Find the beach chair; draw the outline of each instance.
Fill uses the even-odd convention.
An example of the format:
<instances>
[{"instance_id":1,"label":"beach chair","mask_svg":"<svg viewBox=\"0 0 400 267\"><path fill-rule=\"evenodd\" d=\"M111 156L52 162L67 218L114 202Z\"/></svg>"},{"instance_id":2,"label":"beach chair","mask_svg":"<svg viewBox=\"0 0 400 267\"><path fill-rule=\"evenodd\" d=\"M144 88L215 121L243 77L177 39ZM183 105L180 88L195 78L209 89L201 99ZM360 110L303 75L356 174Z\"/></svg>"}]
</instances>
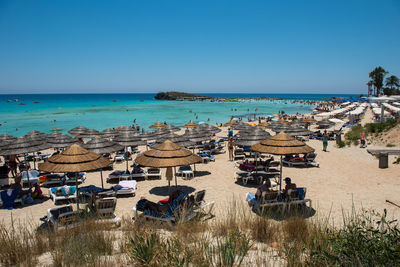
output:
<instances>
[{"instance_id":1,"label":"beach chair","mask_svg":"<svg viewBox=\"0 0 400 267\"><path fill-rule=\"evenodd\" d=\"M95 217L96 221L104 223L110 223L115 224L119 226L121 223L121 219L117 216L115 215L115 211L117 200L115 197L108 197L104 198L100 198L95 200Z\"/></svg>"},{"instance_id":2,"label":"beach chair","mask_svg":"<svg viewBox=\"0 0 400 267\"><path fill-rule=\"evenodd\" d=\"M178 222L185 222L190 220L196 216L196 212L193 209L193 203L190 203L189 199L187 194L182 194L172 201L173 202L165 214L156 214L150 210L145 210L140 213L136 208L136 205L133 209L134 219L138 221L141 215L145 219L155 220L157 221L166 222L171 228Z\"/></svg>"},{"instance_id":3,"label":"beach chair","mask_svg":"<svg viewBox=\"0 0 400 267\"><path fill-rule=\"evenodd\" d=\"M53 200L54 204L57 204L57 201L74 200L76 200L76 187L74 186L69 186L65 185L65 186L49 188L49 195L52 200Z\"/></svg>"},{"instance_id":4,"label":"beach chair","mask_svg":"<svg viewBox=\"0 0 400 267\"><path fill-rule=\"evenodd\" d=\"M186 165L188 166L180 166L178 169L176 174L182 176L182 178L186 180L187 179L194 178L194 173L190 165Z\"/></svg>"},{"instance_id":5,"label":"beach chair","mask_svg":"<svg viewBox=\"0 0 400 267\"><path fill-rule=\"evenodd\" d=\"M111 172L106 179L106 182L110 182L114 180L118 180L119 182L120 176L120 175L124 174L124 171L118 170L114 170L116 171Z\"/></svg>"},{"instance_id":6,"label":"beach chair","mask_svg":"<svg viewBox=\"0 0 400 267\"><path fill-rule=\"evenodd\" d=\"M47 210L47 217L46 219L49 225L53 227L54 230L59 230L73 227L77 227L82 221L82 211L74 211L71 205L68 205L70 206L66 206L57 208L51 208Z\"/></svg>"},{"instance_id":7,"label":"beach chair","mask_svg":"<svg viewBox=\"0 0 400 267\"><path fill-rule=\"evenodd\" d=\"M65 175L53 174L47 174L38 178L41 186L44 187L53 187L57 185L63 185L65 182L66 177Z\"/></svg>"},{"instance_id":8,"label":"beach chair","mask_svg":"<svg viewBox=\"0 0 400 267\"><path fill-rule=\"evenodd\" d=\"M283 159L282 162L283 164L288 166L291 167L306 167L308 165L308 161L305 159L297 158L293 158L289 160L287 160Z\"/></svg>"},{"instance_id":9,"label":"beach chair","mask_svg":"<svg viewBox=\"0 0 400 267\"><path fill-rule=\"evenodd\" d=\"M31 184L33 181L38 182L39 180L39 171L35 170L30 170L28 171L23 171L21 172L22 176L21 181L21 185L24 187L28 187L30 182ZM29 178L28 180L28 176L29 174Z\"/></svg>"},{"instance_id":10,"label":"beach chair","mask_svg":"<svg viewBox=\"0 0 400 267\"><path fill-rule=\"evenodd\" d=\"M64 183L69 185L82 184L86 179L86 173L84 172L76 172L72 173L67 173L65 178L66 178Z\"/></svg>"},{"instance_id":11,"label":"beach chair","mask_svg":"<svg viewBox=\"0 0 400 267\"><path fill-rule=\"evenodd\" d=\"M315 159L317 155L317 153L313 152L309 153L308 153L305 158L306 158L307 162L307 166L319 167L319 162L316 162Z\"/></svg>"},{"instance_id":12,"label":"beach chair","mask_svg":"<svg viewBox=\"0 0 400 267\"><path fill-rule=\"evenodd\" d=\"M214 161L215 163L215 157L209 154L205 153L199 153L198 155L201 157L202 161L202 163L206 164L211 161Z\"/></svg>"},{"instance_id":13,"label":"beach chair","mask_svg":"<svg viewBox=\"0 0 400 267\"><path fill-rule=\"evenodd\" d=\"M159 168L147 168L146 173L146 178L149 179L161 179L162 173L161 174L161 169Z\"/></svg>"},{"instance_id":14,"label":"beach chair","mask_svg":"<svg viewBox=\"0 0 400 267\"><path fill-rule=\"evenodd\" d=\"M205 202L204 197L205 199L205 196L206 190L201 190L196 192L195 192L193 196L193 210L196 212L202 212L206 214L210 214L212 210L215 203L214 201L209 202ZM206 208L208 208L208 210L206 213Z\"/></svg>"},{"instance_id":15,"label":"beach chair","mask_svg":"<svg viewBox=\"0 0 400 267\"><path fill-rule=\"evenodd\" d=\"M116 162L120 162L125 160L125 157L123 153L117 153L114 157L113 161Z\"/></svg>"},{"instance_id":16,"label":"beach chair","mask_svg":"<svg viewBox=\"0 0 400 267\"><path fill-rule=\"evenodd\" d=\"M134 180L128 180L126 181L120 181L118 185L114 186L113 188L116 194L116 196L135 196L137 184L138 183Z\"/></svg>"},{"instance_id":17,"label":"beach chair","mask_svg":"<svg viewBox=\"0 0 400 267\"><path fill-rule=\"evenodd\" d=\"M233 153L234 159L235 160L241 159L245 159L245 154L243 149L242 148L239 148L235 149Z\"/></svg>"}]
</instances>

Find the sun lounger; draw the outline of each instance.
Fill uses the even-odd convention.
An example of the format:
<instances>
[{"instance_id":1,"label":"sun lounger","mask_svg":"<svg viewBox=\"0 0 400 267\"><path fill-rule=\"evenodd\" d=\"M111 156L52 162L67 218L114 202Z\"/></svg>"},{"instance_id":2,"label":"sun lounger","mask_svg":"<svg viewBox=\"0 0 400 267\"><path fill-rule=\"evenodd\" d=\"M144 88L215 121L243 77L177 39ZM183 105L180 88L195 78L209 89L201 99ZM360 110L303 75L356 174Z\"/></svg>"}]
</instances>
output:
<instances>
[{"instance_id":1,"label":"sun lounger","mask_svg":"<svg viewBox=\"0 0 400 267\"><path fill-rule=\"evenodd\" d=\"M262 197L258 206L258 210L259 212L263 212L266 208L273 207L282 207L283 210L287 208L289 208L294 205L307 205L308 202L309 204L309 208L313 207L312 206L312 202L311 199L307 199L305 198L306 192L306 188L298 188L295 190L291 190L293 189L288 190L288 195L287 199L283 200L279 200L279 193L277 192L269 192L271 193L263 192L263 193Z\"/></svg>"},{"instance_id":2,"label":"sun lounger","mask_svg":"<svg viewBox=\"0 0 400 267\"><path fill-rule=\"evenodd\" d=\"M63 185L65 182L66 177L65 175L53 174L47 174L47 175L40 177L39 176L39 181L42 187L53 187L56 185Z\"/></svg>"},{"instance_id":3,"label":"sun lounger","mask_svg":"<svg viewBox=\"0 0 400 267\"><path fill-rule=\"evenodd\" d=\"M131 180L127 181L120 181L118 185L114 186L113 189L115 192L117 196L126 196L131 195L135 196L137 183L135 180Z\"/></svg>"},{"instance_id":4,"label":"sun lounger","mask_svg":"<svg viewBox=\"0 0 400 267\"><path fill-rule=\"evenodd\" d=\"M201 153L197 154L201 157L202 161L202 163L203 163L207 164L208 162L213 161L215 162L215 157L209 154L205 153Z\"/></svg>"},{"instance_id":5,"label":"sun lounger","mask_svg":"<svg viewBox=\"0 0 400 267\"><path fill-rule=\"evenodd\" d=\"M233 153L234 159L234 160L241 159L245 159L245 154L243 149L241 148L237 148L239 149L235 149Z\"/></svg>"},{"instance_id":6,"label":"sun lounger","mask_svg":"<svg viewBox=\"0 0 400 267\"><path fill-rule=\"evenodd\" d=\"M84 172L78 172L74 173L68 173L66 174L66 178L64 183L70 185L75 185L77 183L79 184L84 183L85 179L86 181L86 173Z\"/></svg>"},{"instance_id":7,"label":"sun lounger","mask_svg":"<svg viewBox=\"0 0 400 267\"><path fill-rule=\"evenodd\" d=\"M21 175L22 173L21 183L23 187L27 187L29 186L29 182L32 183L33 181L38 182L39 180L39 171L35 170L31 170L29 171L22 171ZM28 176L29 174L29 178L28 180Z\"/></svg>"},{"instance_id":8,"label":"sun lounger","mask_svg":"<svg viewBox=\"0 0 400 267\"><path fill-rule=\"evenodd\" d=\"M181 166L179 167L177 173L175 174L182 176L183 179L189 179L194 177L194 173L190 165L186 165L188 166Z\"/></svg>"},{"instance_id":9,"label":"sun lounger","mask_svg":"<svg viewBox=\"0 0 400 267\"><path fill-rule=\"evenodd\" d=\"M190 206L189 201L188 194L182 194L172 201L173 202L165 214L156 214L150 210L145 210L140 213L146 219L156 220L168 223L172 228L178 221L183 222L188 221L195 217L197 213L193 208L193 202ZM137 220L139 219L139 211L133 206L134 219Z\"/></svg>"},{"instance_id":10,"label":"sun lounger","mask_svg":"<svg viewBox=\"0 0 400 267\"><path fill-rule=\"evenodd\" d=\"M52 208L48 209L47 214L47 222L52 226L54 230L57 230L69 228L78 226L82 221L82 211L74 211L71 205L68 206L67 206L56 208Z\"/></svg>"},{"instance_id":11,"label":"sun lounger","mask_svg":"<svg viewBox=\"0 0 400 267\"><path fill-rule=\"evenodd\" d=\"M57 201L70 200L76 200L76 187L74 186L60 186L62 187L57 187L49 188L49 196L53 201L55 205L57 203Z\"/></svg>"},{"instance_id":12,"label":"sun lounger","mask_svg":"<svg viewBox=\"0 0 400 267\"><path fill-rule=\"evenodd\" d=\"M114 162L124 161L125 159L125 158L124 154L117 154L115 155L113 161L114 159Z\"/></svg>"},{"instance_id":13,"label":"sun lounger","mask_svg":"<svg viewBox=\"0 0 400 267\"><path fill-rule=\"evenodd\" d=\"M19 190L17 189L8 189L0 192L1 197L0 198L0 206L4 206L3 207L8 209L12 209L16 203L17 204L24 205L24 201L23 198L18 198ZM3 200L5 204L3 205Z\"/></svg>"},{"instance_id":14,"label":"sun lounger","mask_svg":"<svg viewBox=\"0 0 400 267\"><path fill-rule=\"evenodd\" d=\"M114 214L117 201L118 200L114 197L109 197L105 198L100 198L95 200L95 217L97 221L107 223L111 223L115 224L119 226L121 224L121 220L119 217Z\"/></svg>"},{"instance_id":15,"label":"sun lounger","mask_svg":"<svg viewBox=\"0 0 400 267\"><path fill-rule=\"evenodd\" d=\"M149 179L161 179L161 174L162 176L161 169L159 168L147 168L146 173L146 178Z\"/></svg>"},{"instance_id":16,"label":"sun lounger","mask_svg":"<svg viewBox=\"0 0 400 267\"><path fill-rule=\"evenodd\" d=\"M125 173L125 172L120 170L116 170L111 173L109 175L106 180L108 182L115 180L119 180L121 175Z\"/></svg>"},{"instance_id":17,"label":"sun lounger","mask_svg":"<svg viewBox=\"0 0 400 267\"><path fill-rule=\"evenodd\" d=\"M141 171L143 172L133 173L131 173L129 178L124 180L129 180L133 179L137 180L142 179L142 180L146 179L146 175L145 171Z\"/></svg>"}]
</instances>

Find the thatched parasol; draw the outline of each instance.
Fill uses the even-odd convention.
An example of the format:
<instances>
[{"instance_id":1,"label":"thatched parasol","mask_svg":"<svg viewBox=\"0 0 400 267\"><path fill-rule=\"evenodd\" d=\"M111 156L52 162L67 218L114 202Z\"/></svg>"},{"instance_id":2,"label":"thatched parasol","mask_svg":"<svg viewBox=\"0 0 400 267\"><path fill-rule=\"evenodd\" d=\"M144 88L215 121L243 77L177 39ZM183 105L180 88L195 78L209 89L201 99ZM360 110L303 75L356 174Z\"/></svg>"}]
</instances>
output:
<instances>
[{"instance_id":1,"label":"thatched parasol","mask_svg":"<svg viewBox=\"0 0 400 267\"><path fill-rule=\"evenodd\" d=\"M201 123L203 124L200 124L198 128L201 130L209 132L213 134L221 132L221 128L220 130L218 127L205 123Z\"/></svg>"},{"instance_id":2,"label":"thatched parasol","mask_svg":"<svg viewBox=\"0 0 400 267\"><path fill-rule=\"evenodd\" d=\"M121 133L117 133L119 134L112 140L115 142L125 147L136 147L140 145L144 145L146 144L145 141L142 140L142 137L135 132L129 131L122 131ZM126 170L128 173L128 157L126 157Z\"/></svg>"},{"instance_id":3,"label":"thatched parasol","mask_svg":"<svg viewBox=\"0 0 400 267\"><path fill-rule=\"evenodd\" d=\"M126 132L131 133L137 133L136 129L131 126L120 126L114 130L117 135L122 134Z\"/></svg>"},{"instance_id":4,"label":"thatched parasol","mask_svg":"<svg viewBox=\"0 0 400 267\"><path fill-rule=\"evenodd\" d=\"M77 135L82 134L89 130L89 129L83 126L78 126L74 128L67 132L70 133L72 135Z\"/></svg>"},{"instance_id":5,"label":"thatched parasol","mask_svg":"<svg viewBox=\"0 0 400 267\"><path fill-rule=\"evenodd\" d=\"M156 122L156 123L150 126L149 128L156 129L162 129L166 127L166 125L160 122Z\"/></svg>"},{"instance_id":6,"label":"thatched parasol","mask_svg":"<svg viewBox=\"0 0 400 267\"><path fill-rule=\"evenodd\" d=\"M103 135L101 136L106 137L114 137L116 134L115 130L111 129L112 128L108 128L102 131Z\"/></svg>"},{"instance_id":7,"label":"thatched parasol","mask_svg":"<svg viewBox=\"0 0 400 267\"><path fill-rule=\"evenodd\" d=\"M160 145L156 146L155 148L145 152L137 157L135 161L141 166L150 167L166 168L170 168L178 166L184 166L193 164L197 163L201 161L201 157L192 153L191 151L181 147L168 140ZM175 181L177 186L176 178L175 176ZM169 185L170 187L170 180Z\"/></svg>"},{"instance_id":8,"label":"thatched parasol","mask_svg":"<svg viewBox=\"0 0 400 267\"><path fill-rule=\"evenodd\" d=\"M180 130L180 128L176 126L169 124L167 124L163 129L171 132L175 132Z\"/></svg>"},{"instance_id":9,"label":"thatched parasol","mask_svg":"<svg viewBox=\"0 0 400 267\"><path fill-rule=\"evenodd\" d=\"M99 136L103 136L103 133L98 131L94 129L88 129L87 131L78 135L77 134L77 138L93 138Z\"/></svg>"},{"instance_id":10,"label":"thatched parasol","mask_svg":"<svg viewBox=\"0 0 400 267\"><path fill-rule=\"evenodd\" d=\"M283 132L282 132L268 139L264 140L257 144L251 146L251 150L262 153L266 153L276 155L280 155L280 189L282 185L282 155L299 154L305 154L310 153L315 151L315 149L311 147L289 135Z\"/></svg>"},{"instance_id":11,"label":"thatched parasol","mask_svg":"<svg viewBox=\"0 0 400 267\"><path fill-rule=\"evenodd\" d=\"M46 140L49 147L58 149L61 148L65 148L77 143L78 143L78 140L71 137L67 135L59 133L60 132L53 132L51 135L50 133L46 139Z\"/></svg>"},{"instance_id":12,"label":"thatched parasol","mask_svg":"<svg viewBox=\"0 0 400 267\"><path fill-rule=\"evenodd\" d=\"M242 130L248 130L253 129L253 127L246 123L242 122L239 122L235 124L231 127L235 130L241 131Z\"/></svg>"},{"instance_id":13,"label":"thatched parasol","mask_svg":"<svg viewBox=\"0 0 400 267\"><path fill-rule=\"evenodd\" d=\"M263 122L257 125L256 127L260 128L264 128L268 127L269 123L265 121L266 122Z\"/></svg>"},{"instance_id":14,"label":"thatched parasol","mask_svg":"<svg viewBox=\"0 0 400 267\"><path fill-rule=\"evenodd\" d=\"M43 144L43 141L39 141L27 138L21 137L9 143L4 147L2 151L0 151L0 155L10 155L25 154L35 152L37 152L48 148L48 146Z\"/></svg>"},{"instance_id":15,"label":"thatched parasol","mask_svg":"<svg viewBox=\"0 0 400 267\"><path fill-rule=\"evenodd\" d=\"M87 150L78 145L74 144L59 154L54 155L49 158L47 162L41 163L39 165L39 169L46 172L55 173L80 172L97 170L106 167L110 164L110 161L96 153ZM76 179L77 205L79 209L78 186L77 181Z\"/></svg>"},{"instance_id":16,"label":"thatched parasol","mask_svg":"<svg viewBox=\"0 0 400 267\"><path fill-rule=\"evenodd\" d=\"M118 151L124 148L123 146L116 143L100 137L96 137L91 140L82 146L86 149L87 149L92 152L100 154L106 153L110 153ZM101 176L102 188L104 188L102 171Z\"/></svg>"},{"instance_id":17,"label":"thatched parasol","mask_svg":"<svg viewBox=\"0 0 400 267\"><path fill-rule=\"evenodd\" d=\"M47 137L47 133L46 135L45 133L34 130L33 130L24 136L24 137L27 138L34 140L41 141L45 141L46 137Z\"/></svg>"},{"instance_id":18,"label":"thatched parasol","mask_svg":"<svg viewBox=\"0 0 400 267\"><path fill-rule=\"evenodd\" d=\"M311 123L317 122L318 121L311 117L305 117L307 118L303 119L304 122Z\"/></svg>"},{"instance_id":19,"label":"thatched parasol","mask_svg":"<svg viewBox=\"0 0 400 267\"><path fill-rule=\"evenodd\" d=\"M199 126L198 124L192 121L190 121L190 122L184 125L184 127L189 128L195 128Z\"/></svg>"},{"instance_id":20,"label":"thatched parasol","mask_svg":"<svg viewBox=\"0 0 400 267\"><path fill-rule=\"evenodd\" d=\"M225 127L230 127L235 124L235 121L232 120L228 122L222 125Z\"/></svg>"},{"instance_id":21,"label":"thatched parasol","mask_svg":"<svg viewBox=\"0 0 400 267\"><path fill-rule=\"evenodd\" d=\"M319 128L328 128L334 125L335 125L335 123L330 121L326 119L324 119L322 120L317 122L316 124L317 124Z\"/></svg>"},{"instance_id":22,"label":"thatched parasol","mask_svg":"<svg viewBox=\"0 0 400 267\"><path fill-rule=\"evenodd\" d=\"M0 135L0 142L8 142L17 140L17 137L12 136L7 134L4 134Z\"/></svg>"}]
</instances>

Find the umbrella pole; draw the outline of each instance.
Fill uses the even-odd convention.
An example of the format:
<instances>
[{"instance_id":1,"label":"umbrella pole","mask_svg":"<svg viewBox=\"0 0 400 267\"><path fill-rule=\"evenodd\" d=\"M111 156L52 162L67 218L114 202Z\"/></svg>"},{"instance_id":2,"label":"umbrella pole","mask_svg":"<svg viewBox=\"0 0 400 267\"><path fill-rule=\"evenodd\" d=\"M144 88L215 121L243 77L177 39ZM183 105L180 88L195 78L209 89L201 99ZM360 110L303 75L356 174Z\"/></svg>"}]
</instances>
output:
<instances>
[{"instance_id":1,"label":"umbrella pole","mask_svg":"<svg viewBox=\"0 0 400 267\"><path fill-rule=\"evenodd\" d=\"M175 187L177 187L177 180L176 171L176 167L174 167L174 172L175 176L174 174L175 178Z\"/></svg>"},{"instance_id":2,"label":"umbrella pole","mask_svg":"<svg viewBox=\"0 0 400 267\"><path fill-rule=\"evenodd\" d=\"M102 169L100 169L101 179L102 188L104 189L103 178Z\"/></svg>"},{"instance_id":3,"label":"umbrella pole","mask_svg":"<svg viewBox=\"0 0 400 267\"><path fill-rule=\"evenodd\" d=\"M281 154L280 161L280 190L281 192L282 184L282 156Z\"/></svg>"},{"instance_id":4,"label":"umbrella pole","mask_svg":"<svg viewBox=\"0 0 400 267\"><path fill-rule=\"evenodd\" d=\"M76 196L77 206L77 210L79 210L79 201L78 186L78 180L76 177L76 183L75 181L76 187Z\"/></svg>"}]
</instances>

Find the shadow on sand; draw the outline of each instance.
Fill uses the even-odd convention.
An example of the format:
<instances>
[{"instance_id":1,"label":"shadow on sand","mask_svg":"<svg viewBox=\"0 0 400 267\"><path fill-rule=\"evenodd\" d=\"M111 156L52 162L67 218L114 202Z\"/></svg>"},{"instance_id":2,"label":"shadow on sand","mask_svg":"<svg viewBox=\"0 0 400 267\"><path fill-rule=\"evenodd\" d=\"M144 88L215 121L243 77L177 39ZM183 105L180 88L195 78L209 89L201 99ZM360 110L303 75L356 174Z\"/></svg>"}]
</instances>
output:
<instances>
[{"instance_id":1,"label":"shadow on sand","mask_svg":"<svg viewBox=\"0 0 400 267\"><path fill-rule=\"evenodd\" d=\"M188 194L193 193L195 190L195 188L187 186L183 186L179 185L177 187L172 185L171 184L170 190L168 186L165 186L155 187L150 190L149 193L160 196L170 196L168 195L176 190L180 190Z\"/></svg>"}]
</instances>

